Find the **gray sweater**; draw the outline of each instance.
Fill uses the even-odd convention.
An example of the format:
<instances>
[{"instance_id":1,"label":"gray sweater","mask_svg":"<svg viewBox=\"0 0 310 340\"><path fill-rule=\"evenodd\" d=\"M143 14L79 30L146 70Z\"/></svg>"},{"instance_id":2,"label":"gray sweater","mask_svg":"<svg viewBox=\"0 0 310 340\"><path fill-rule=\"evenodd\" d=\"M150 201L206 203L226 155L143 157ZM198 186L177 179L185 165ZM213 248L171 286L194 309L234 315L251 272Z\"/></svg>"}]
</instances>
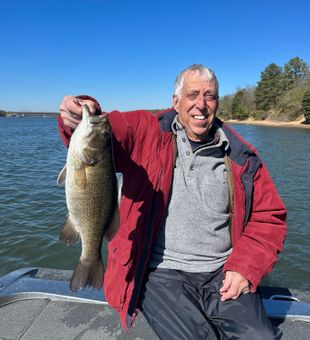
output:
<instances>
[{"instance_id":1,"label":"gray sweater","mask_svg":"<svg viewBox=\"0 0 310 340\"><path fill-rule=\"evenodd\" d=\"M172 127L177 137L178 156L176 160L171 198L166 219L154 244L150 267L154 268L158 267L181 270L188 272L211 272L220 268L225 262L232 250L228 221L228 197L227 174L224 162L224 154L228 147L228 141L222 129L218 127L219 141L214 145L201 147L193 152L185 132L175 118Z\"/></svg>"}]
</instances>

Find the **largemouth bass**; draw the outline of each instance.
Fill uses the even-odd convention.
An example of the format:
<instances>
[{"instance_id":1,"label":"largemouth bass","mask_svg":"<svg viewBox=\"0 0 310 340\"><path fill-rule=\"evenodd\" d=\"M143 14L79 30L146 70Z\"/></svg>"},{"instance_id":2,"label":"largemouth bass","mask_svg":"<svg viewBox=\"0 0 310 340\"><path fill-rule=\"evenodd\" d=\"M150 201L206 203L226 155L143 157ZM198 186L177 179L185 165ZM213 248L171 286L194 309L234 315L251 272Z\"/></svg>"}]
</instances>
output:
<instances>
[{"instance_id":1,"label":"largemouth bass","mask_svg":"<svg viewBox=\"0 0 310 340\"><path fill-rule=\"evenodd\" d=\"M70 246L81 239L82 245L82 252L70 282L71 291L76 291L89 285L95 288L101 288L103 284L104 267L101 254L101 248L104 234L108 234L108 238L112 238L117 231L119 222L117 199L117 180L113 160L111 138L111 129L107 116L90 116L88 107L84 104L82 120L72 135L67 155L66 165L59 175L57 181L58 185L65 184L66 200L68 211L68 216L60 235L60 240Z\"/></svg>"}]
</instances>

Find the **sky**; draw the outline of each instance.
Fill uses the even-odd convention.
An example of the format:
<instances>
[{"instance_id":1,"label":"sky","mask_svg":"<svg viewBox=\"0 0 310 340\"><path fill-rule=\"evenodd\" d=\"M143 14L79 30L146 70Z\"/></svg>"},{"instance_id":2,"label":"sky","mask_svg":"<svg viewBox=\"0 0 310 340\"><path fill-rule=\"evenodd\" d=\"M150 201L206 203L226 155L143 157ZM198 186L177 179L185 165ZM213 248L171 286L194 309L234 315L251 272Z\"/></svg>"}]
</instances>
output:
<instances>
[{"instance_id":1,"label":"sky","mask_svg":"<svg viewBox=\"0 0 310 340\"><path fill-rule=\"evenodd\" d=\"M145 109L161 109L171 107L174 80L179 72L194 63L201 63L215 71L220 85L220 96L233 93L239 88L256 85L260 78L260 74L271 62L282 66L296 56L310 64L310 27L309 22L310 0L226 0L196 0L62 0L0 0L0 110L57 112L63 96L85 94L91 95L99 101L103 111Z\"/></svg>"}]
</instances>

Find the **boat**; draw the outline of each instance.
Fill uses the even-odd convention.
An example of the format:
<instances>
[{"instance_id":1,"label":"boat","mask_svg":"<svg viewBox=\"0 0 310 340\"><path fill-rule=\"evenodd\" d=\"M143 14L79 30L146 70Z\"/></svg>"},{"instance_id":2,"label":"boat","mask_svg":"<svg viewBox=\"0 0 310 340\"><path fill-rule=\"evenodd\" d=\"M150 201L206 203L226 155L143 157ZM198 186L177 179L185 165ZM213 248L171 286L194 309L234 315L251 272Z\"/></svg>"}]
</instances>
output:
<instances>
[{"instance_id":1,"label":"boat","mask_svg":"<svg viewBox=\"0 0 310 340\"><path fill-rule=\"evenodd\" d=\"M121 327L118 315L108 304L101 289L86 288L75 293L70 291L69 282L73 271L47 268L33 268L24 268L11 272L0 278L0 339L19 339L24 340L29 339L33 340L38 339L52 340L59 339L125 339L129 340L136 339L154 340L159 338L152 331L140 312L132 328L126 333ZM310 340L310 292L302 290L277 287L261 286L260 290L264 307L268 316L273 324L281 329L283 333L282 339L287 340Z\"/></svg>"}]
</instances>

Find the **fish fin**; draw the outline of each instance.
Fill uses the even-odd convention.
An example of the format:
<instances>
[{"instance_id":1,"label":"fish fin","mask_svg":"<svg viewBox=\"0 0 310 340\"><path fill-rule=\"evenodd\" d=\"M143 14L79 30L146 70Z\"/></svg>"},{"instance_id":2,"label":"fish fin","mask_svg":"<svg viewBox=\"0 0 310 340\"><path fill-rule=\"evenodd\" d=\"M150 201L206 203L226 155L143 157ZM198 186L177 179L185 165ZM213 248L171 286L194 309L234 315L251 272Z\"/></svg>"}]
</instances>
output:
<instances>
[{"instance_id":1,"label":"fish fin","mask_svg":"<svg viewBox=\"0 0 310 340\"><path fill-rule=\"evenodd\" d=\"M65 184L66 177L67 171L67 167L66 164L62 170L61 170L59 174L56 182L57 186L64 186Z\"/></svg>"},{"instance_id":2,"label":"fish fin","mask_svg":"<svg viewBox=\"0 0 310 340\"><path fill-rule=\"evenodd\" d=\"M77 292L79 290L88 286L99 289L102 288L103 283L104 271L104 267L103 262L101 256L99 258L88 260L80 258L80 259L76 267L70 282L70 287L71 291Z\"/></svg>"},{"instance_id":3,"label":"fish fin","mask_svg":"<svg viewBox=\"0 0 310 340\"><path fill-rule=\"evenodd\" d=\"M103 236L106 240L110 241L114 238L118 231L120 226L120 213L119 206L117 206L115 210L114 215L110 224L106 230L105 231Z\"/></svg>"},{"instance_id":4,"label":"fish fin","mask_svg":"<svg viewBox=\"0 0 310 340\"><path fill-rule=\"evenodd\" d=\"M76 185L80 188L85 189L86 187L86 170L84 166L81 166L83 167L74 170L74 180Z\"/></svg>"},{"instance_id":5,"label":"fish fin","mask_svg":"<svg viewBox=\"0 0 310 340\"><path fill-rule=\"evenodd\" d=\"M63 228L60 233L59 239L67 245L72 245L76 243L80 240L80 236L79 233L74 226L70 219L70 217L68 217L64 224Z\"/></svg>"}]
</instances>

